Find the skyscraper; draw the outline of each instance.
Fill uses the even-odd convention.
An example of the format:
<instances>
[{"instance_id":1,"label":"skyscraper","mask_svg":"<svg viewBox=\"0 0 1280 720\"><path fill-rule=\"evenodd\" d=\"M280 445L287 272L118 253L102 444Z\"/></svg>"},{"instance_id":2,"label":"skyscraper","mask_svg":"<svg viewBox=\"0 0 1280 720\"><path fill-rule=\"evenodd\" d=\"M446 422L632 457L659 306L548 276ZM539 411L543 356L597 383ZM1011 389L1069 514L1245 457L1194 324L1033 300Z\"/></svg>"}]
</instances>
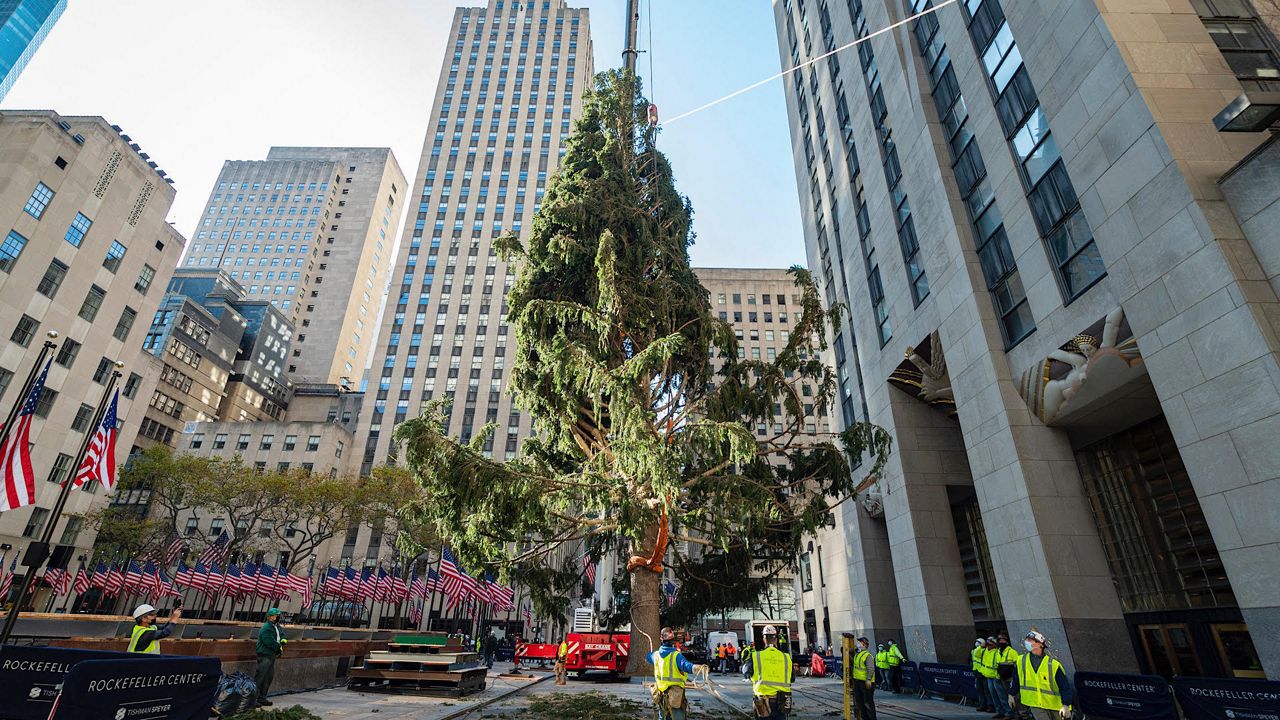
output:
<instances>
[{"instance_id":1,"label":"skyscraper","mask_svg":"<svg viewBox=\"0 0 1280 720\"><path fill-rule=\"evenodd\" d=\"M0 79L0 101L4 98L66 8L67 0L0 0Z\"/></svg>"},{"instance_id":2,"label":"skyscraper","mask_svg":"<svg viewBox=\"0 0 1280 720\"><path fill-rule=\"evenodd\" d=\"M190 268L220 268L245 289L249 300L269 301L289 318L296 330L286 372L300 381L354 386L367 364L382 295L387 280L395 233L406 181L392 152L386 148L326 148L272 147L265 161L226 161L211 194L183 264Z\"/></svg>"},{"instance_id":3,"label":"skyscraper","mask_svg":"<svg viewBox=\"0 0 1280 720\"><path fill-rule=\"evenodd\" d=\"M786 95L809 263L828 300L852 310L832 353L843 379L841 424L869 419L894 433L895 451L881 477L866 477L861 502L840 507L836 527L814 538L825 581L798 594L803 613L832 630L904 639L909 658L964 663L974 635L1008 628L1015 639L1034 627L1052 639L1057 656L1074 669L1245 677L1280 677L1280 642L1276 641L1279 525L1255 520L1258 508L1280 506L1280 467L1260 454L1280 421L1276 218L1280 189L1274 179L1280 143L1263 133L1280 68L1273 31L1249 0L1198 0L1150 3L1011 0L774 0L780 57L787 76ZM877 33L914 13L926 13L895 32Z\"/></svg>"},{"instance_id":4,"label":"skyscraper","mask_svg":"<svg viewBox=\"0 0 1280 720\"><path fill-rule=\"evenodd\" d=\"M469 440L485 422L496 422L498 430L485 449L497 457L514 457L531 421L515 409L505 384L509 334L504 296L515 277L491 246L506 231L521 232L532 220L593 76L592 50L587 9L570 8L564 1L518 2L492 0L484 7L459 7L455 14L412 196L412 208L404 232L371 370L357 438L364 473L388 458L393 426L419 413L430 399L451 400L449 433Z\"/></svg>"}]
</instances>

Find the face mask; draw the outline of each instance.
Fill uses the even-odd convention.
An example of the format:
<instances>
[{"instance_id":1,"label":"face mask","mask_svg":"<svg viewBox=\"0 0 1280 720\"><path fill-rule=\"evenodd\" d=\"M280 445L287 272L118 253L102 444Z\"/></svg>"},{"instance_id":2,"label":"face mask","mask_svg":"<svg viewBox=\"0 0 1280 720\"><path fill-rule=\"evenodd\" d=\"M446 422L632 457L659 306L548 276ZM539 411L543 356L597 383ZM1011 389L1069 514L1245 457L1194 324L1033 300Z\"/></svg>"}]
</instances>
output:
<instances>
[{"instance_id":1,"label":"face mask","mask_svg":"<svg viewBox=\"0 0 1280 720\"><path fill-rule=\"evenodd\" d=\"M1027 652L1033 652L1033 643L1029 640L1024 640L1024 646Z\"/></svg>"}]
</instances>

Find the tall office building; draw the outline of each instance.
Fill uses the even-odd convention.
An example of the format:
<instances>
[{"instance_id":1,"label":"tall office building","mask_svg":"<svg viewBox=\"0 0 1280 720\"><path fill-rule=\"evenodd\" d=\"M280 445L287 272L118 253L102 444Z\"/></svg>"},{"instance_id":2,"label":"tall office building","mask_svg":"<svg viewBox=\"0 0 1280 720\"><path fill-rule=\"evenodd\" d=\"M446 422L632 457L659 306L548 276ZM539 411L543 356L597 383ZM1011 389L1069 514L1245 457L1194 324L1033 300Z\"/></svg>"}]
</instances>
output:
<instances>
[{"instance_id":1,"label":"tall office building","mask_svg":"<svg viewBox=\"0 0 1280 720\"><path fill-rule=\"evenodd\" d=\"M964 0L873 38L870 33L936 6L934 0L774 0L782 66L795 67L857 39L869 39L788 75L786 96L809 263L829 302L844 302L852 311L831 356L845 379L840 423L869 419L894 433L895 451L881 478L867 478L862 502L841 507L836 528L817 534L823 578L799 597L815 642L830 642L841 630L903 640L911 659L965 662L974 636L1007 627L1016 639L1034 627L1053 639L1057 653L1072 668L1188 675L1280 678L1279 563L1280 464L1274 451L1280 420L1280 259L1274 226L1280 210L1280 143L1265 134L1280 68L1274 36L1248 0L1175 0L1139 4L1096 0Z\"/></svg>"},{"instance_id":2,"label":"tall office building","mask_svg":"<svg viewBox=\"0 0 1280 720\"><path fill-rule=\"evenodd\" d=\"M456 9L412 196L414 205L406 225L377 344L357 436L364 473L388 459L394 425L419 414L430 399L452 399L449 433L467 440L488 421L499 425L486 450L499 458L516 456L520 440L530 432L530 420L515 409L505 384L509 334L504 297L515 276L492 248L493 240L508 231L521 232L532 220L594 74L587 9L570 8L564 1L510 2L492 0L485 6Z\"/></svg>"},{"instance_id":3,"label":"tall office building","mask_svg":"<svg viewBox=\"0 0 1280 720\"><path fill-rule=\"evenodd\" d=\"M4 98L66 8L67 0L0 0L0 101Z\"/></svg>"},{"instance_id":4,"label":"tall office building","mask_svg":"<svg viewBox=\"0 0 1280 720\"><path fill-rule=\"evenodd\" d=\"M388 275L397 221L401 210L406 181L392 152L386 148L326 148L272 147L265 161L225 161L183 264L190 268L220 268L245 289L249 300L263 300L280 309L297 330L285 370L298 381L355 387L366 366Z\"/></svg>"},{"instance_id":5,"label":"tall office building","mask_svg":"<svg viewBox=\"0 0 1280 720\"><path fill-rule=\"evenodd\" d=\"M122 362L116 457L122 463L135 445L158 378L149 355L141 349L147 323L154 314L185 241L165 220L175 192L153 162L145 160L118 130L99 117L59 116L50 111L0 111L0 211L6 224L0 251L0 325L6 334L0 352L0 406L7 410L18 402L48 330L58 333L47 380L31 425L31 457L35 475L35 504L0 513L0 542L21 550L37 539L48 522L59 522L53 541L87 551L93 538L81 529L81 514L105 502L104 490L95 483L71 492L64 517L49 519L62 482L73 474L75 457L93 428L93 416L117 361Z\"/></svg>"}]
</instances>

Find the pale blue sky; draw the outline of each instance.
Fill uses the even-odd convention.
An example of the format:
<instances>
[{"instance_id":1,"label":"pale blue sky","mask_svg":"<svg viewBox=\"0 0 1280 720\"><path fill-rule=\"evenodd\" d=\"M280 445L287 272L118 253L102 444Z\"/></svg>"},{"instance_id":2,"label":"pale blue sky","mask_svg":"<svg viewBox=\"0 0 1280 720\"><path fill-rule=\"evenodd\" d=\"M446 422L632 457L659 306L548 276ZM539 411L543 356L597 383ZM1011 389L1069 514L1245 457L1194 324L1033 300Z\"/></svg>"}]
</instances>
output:
<instances>
[{"instance_id":1,"label":"pale blue sky","mask_svg":"<svg viewBox=\"0 0 1280 720\"><path fill-rule=\"evenodd\" d=\"M270 145L391 146L408 176L416 170L452 14L455 0L225 0L198 2L167 0L71 0L67 11L3 103L4 108L49 108L64 114L98 114L123 127L177 182L178 197L169 219L185 234L190 234L224 159L262 159ZM695 266L785 267L805 260L781 81L775 82L666 128L659 143L674 165L679 188L693 200L698 241L692 250ZM671 117L779 71L770 0L653 0L653 78L649 77L650 55L640 55L640 70L663 117ZM570 0L570 5L590 7L597 70L620 63L625 0ZM641 49L649 48L649 0L642 0Z\"/></svg>"}]
</instances>

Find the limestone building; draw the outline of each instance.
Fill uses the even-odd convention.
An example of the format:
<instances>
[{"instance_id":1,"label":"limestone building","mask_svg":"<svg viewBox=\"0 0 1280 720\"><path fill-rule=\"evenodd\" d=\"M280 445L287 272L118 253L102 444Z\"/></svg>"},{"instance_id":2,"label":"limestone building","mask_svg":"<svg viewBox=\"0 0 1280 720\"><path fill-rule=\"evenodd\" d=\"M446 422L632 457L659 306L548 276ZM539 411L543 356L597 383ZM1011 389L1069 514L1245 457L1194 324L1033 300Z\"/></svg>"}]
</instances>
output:
<instances>
[{"instance_id":1,"label":"limestone building","mask_svg":"<svg viewBox=\"0 0 1280 720\"><path fill-rule=\"evenodd\" d=\"M1041 630L1072 669L1238 677L1280 677L1280 611L1274 590L1280 579L1280 461L1274 451L1280 430L1280 332L1277 149L1265 132L1267 95L1280 77L1274 34L1246 0L1162 0L1154 2L962 0L788 74L786 96L809 263L828 301L848 304L849 322L836 337L832 358L846 382L840 424L870 419L893 432L896 450L882 478L864 478L863 502L842 507L835 527L815 537L823 580L799 599L821 642L846 630L901 641L911 659L964 662L976 632ZM781 66L792 68L936 5L932 0L775 0Z\"/></svg>"},{"instance_id":2,"label":"limestone building","mask_svg":"<svg viewBox=\"0 0 1280 720\"><path fill-rule=\"evenodd\" d=\"M272 147L264 161L225 161L183 263L183 268L220 268L243 287L249 300L271 303L297 330L286 367L287 372L302 382L342 384L354 389L368 362L383 291L387 283L397 223L404 201L406 181L392 152L386 148Z\"/></svg>"},{"instance_id":3,"label":"limestone building","mask_svg":"<svg viewBox=\"0 0 1280 720\"><path fill-rule=\"evenodd\" d=\"M138 439L158 376L141 346L148 319L153 316L185 241L165 220L175 191L156 164L145 159L121 130L99 117L60 116L50 111L0 111L0 208L5 224L0 252L0 325L6 329L0 354L0 402L6 410L18 401L48 331L57 331L57 347L31 430L31 457L36 476L36 504L0 513L0 541L20 551L42 533L62 483L74 472L74 459L92 428L92 416L117 361L123 362L118 416L117 459L123 463ZM75 546L77 555L88 550L93 537L80 532L80 520L64 516L53 536L55 543ZM101 486L87 486L72 490L66 512L79 514L106 501Z\"/></svg>"},{"instance_id":4,"label":"limestone building","mask_svg":"<svg viewBox=\"0 0 1280 720\"><path fill-rule=\"evenodd\" d=\"M491 1L484 7L459 7L455 14L413 191L413 208L406 224L372 365L358 435L363 473L388 459L394 425L419 414L430 399L452 399L449 433L467 440L488 421L500 427L485 449L496 457L515 458L520 440L530 432L530 420L515 408L505 386L509 331L504 296L515 277L492 247L493 240L509 230L519 233L531 223L593 75L588 12L557 0L538 3Z\"/></svg>"}]
</instances>

